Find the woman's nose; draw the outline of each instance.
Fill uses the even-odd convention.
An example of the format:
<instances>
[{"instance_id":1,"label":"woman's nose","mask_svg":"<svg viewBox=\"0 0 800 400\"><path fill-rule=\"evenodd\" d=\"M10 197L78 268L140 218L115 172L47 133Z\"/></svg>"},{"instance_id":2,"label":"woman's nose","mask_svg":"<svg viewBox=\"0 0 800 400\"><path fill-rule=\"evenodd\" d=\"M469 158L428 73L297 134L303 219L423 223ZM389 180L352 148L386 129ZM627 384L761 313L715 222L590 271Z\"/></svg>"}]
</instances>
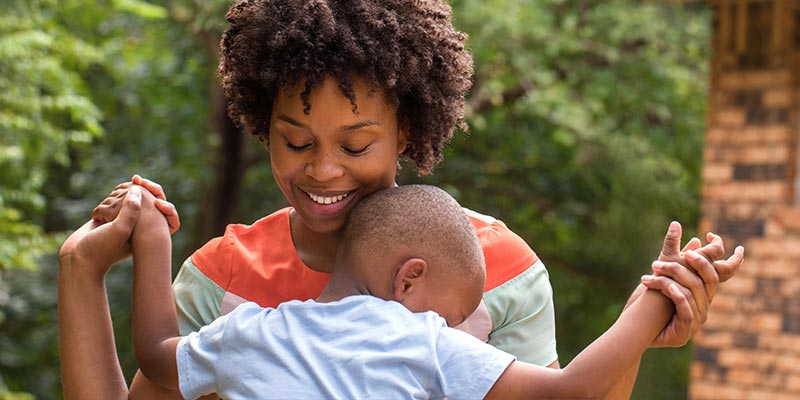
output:
<instances>
[{"instance_id":1,"label":"woman's nose","mask_svg":"<svg viewBox=\"0 0 800 400\"><path fill-rule=\"evenodd\" d=\"M305 173L316 181L323 182L338 178L344 175L344 169L340 162L337 159L336 155L329 151L320 150L315 153L310 161L305 165Z\"/></svg>"}]
</instances>

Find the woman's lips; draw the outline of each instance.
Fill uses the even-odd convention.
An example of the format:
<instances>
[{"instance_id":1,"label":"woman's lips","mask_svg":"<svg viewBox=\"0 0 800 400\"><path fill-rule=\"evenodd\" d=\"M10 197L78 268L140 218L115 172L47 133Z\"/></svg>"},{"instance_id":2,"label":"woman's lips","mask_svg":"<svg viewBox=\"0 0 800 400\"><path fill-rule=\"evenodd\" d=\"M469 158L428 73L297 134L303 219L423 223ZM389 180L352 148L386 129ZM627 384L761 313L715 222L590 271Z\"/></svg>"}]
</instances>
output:
<instances>
[{"instance_id":1,"label":"woman's lips","mask_svg":"<svg viewBox=\"0 0 800 400\"><path fill-rule=\"evenodd\" d=\"M317 215L329 217L334 216L340 212L351 202L354 197L352 195L355 191L344 192L337 194L324 195L314 194L303 190L308 200L306 204L309 211Z\"/></svg>"},{"instance_id":2,"label":"woman's lips","mask_svg":"<svg viewBox=\"0 0 800 400\"><path fill-rule=\"evenodd\" d=\"M333 204L346 198L350 192L333 196L325 196L317 195L310 193L306 192L311 199L313 201L319 204L325 204L323 205Z\"/></svg>"}]
</instances>

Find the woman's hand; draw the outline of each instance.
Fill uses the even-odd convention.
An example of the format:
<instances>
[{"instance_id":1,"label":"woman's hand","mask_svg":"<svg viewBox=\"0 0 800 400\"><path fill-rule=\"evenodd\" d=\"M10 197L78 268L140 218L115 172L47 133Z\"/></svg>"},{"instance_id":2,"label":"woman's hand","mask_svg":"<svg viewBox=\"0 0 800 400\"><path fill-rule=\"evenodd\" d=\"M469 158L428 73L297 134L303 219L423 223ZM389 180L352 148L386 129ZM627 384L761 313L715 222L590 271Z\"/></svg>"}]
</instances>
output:
<instances>
[{"instance_id":1,"label":"woman's hand","mask_svg":"<svg viewBox=\"0 0 800 400\"><path fill-rule=\"evenodd\" d=\"M685 345L696 333L706 320L711 303L720 283L730 279L739 269L743 261L744 250L741 246L737 247L732 256L725 260L719 260L724 254L724 246L721 237L712 233L707 234L708 245L703 246L699 239L693 237L682 250L678 247L681 239L681 226L674 221L670 226L658 261L653 263L653 275L644 276L641 284L630 298L629 305L647 289L659 290L669 297L668 290L670 284L675 283L683 294L684 299L675 303L676 311L670 322L652 344L653 347L679 347Z\"/></svg>"},{"instance_id":2,"label":"woman's hand","mask_svg":"<svg viewBox=\"0 0 800 400\"><path fill-rule=\"evenodd\" d=\"M131 186L120 200L118 215L109 223L101 223L94 219L87 222L68 237L62 246L59 253L59 260L62 271L66 268L78 268L87 269L88 271L76 271L81 274L87 273L96 278L102 279L113 264L131 255L130 238L139 216L142 198L141 188L137 186Z\"/></svg>"},{"instance_id":3,"label":"woman's hand","mask_svg":"<svg viewBox=\"0 0 800 400\"><path fill-rule=\"evenodd\" d=\"M178 213L175 206L166 200L166 195L161 185L148 179L143 178L137 174L133 176L131 182L127 182L117 185L107 197L92 211L92 219L98 223L101 224L114 220L120 212L122 201L130 189L134 185L138 185L148 190L156 198L155 205L158 210L164 215L167 220L171 234L176 232L180 227L180 222Z\"/></svg>"}]
</instances>

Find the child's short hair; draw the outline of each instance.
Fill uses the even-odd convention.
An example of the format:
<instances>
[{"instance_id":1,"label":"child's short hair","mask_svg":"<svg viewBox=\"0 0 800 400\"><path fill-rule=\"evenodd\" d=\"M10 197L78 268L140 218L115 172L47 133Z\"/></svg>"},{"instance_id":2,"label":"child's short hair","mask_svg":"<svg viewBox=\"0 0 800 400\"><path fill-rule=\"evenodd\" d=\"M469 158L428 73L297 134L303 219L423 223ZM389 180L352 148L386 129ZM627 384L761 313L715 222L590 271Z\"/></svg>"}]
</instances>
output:
<instances>
[{"instance_id":1,"label":"child's short hair","mask_svg":"<svg viewBox=\"0 0 800 400\"><path fill-rule=\"evenodd\" d=\"M339 254L360 259L368 259L400 249L405 249L409 257L421 258L449 269L441 271L449 278L455 279L462 278L472 279L476 276L485 277L485 264L481 247L475 231L464 210L453 197L443 190L429 185L405 185L384 189L374 193L362 200L349 216L345 228Z\"/></svg>"},{"instance_id":2,"label":"child's short hair","mask_svg":"<svg viewBox=\"0 0 800 400\"><path fill-rule=\"evenodd\" d=\"M223 35L220 67L223 89L229 100L229 114L236 123L268 145L269 124L273 102L279 89L293 90L298 82L306 80L300 94L308 113L313 105L309 101L310 92L328 75L336 79L343 94L349 98L355 113L357 108L352 86L354 75L359 75L376 88L382 90L391 104L397 108L398 121L408 134L408 145L403 155L415 163L420 174L428 174L441 161L443 148L450 140L456 127L467 129L464 120L464 97L471 85L472 57L465 47L466 34L455 30L451 24L451 8L443 0L347 0L339 1L317 0L238 0L225 16L231 25Z\"/></svg>"}]
</instances>

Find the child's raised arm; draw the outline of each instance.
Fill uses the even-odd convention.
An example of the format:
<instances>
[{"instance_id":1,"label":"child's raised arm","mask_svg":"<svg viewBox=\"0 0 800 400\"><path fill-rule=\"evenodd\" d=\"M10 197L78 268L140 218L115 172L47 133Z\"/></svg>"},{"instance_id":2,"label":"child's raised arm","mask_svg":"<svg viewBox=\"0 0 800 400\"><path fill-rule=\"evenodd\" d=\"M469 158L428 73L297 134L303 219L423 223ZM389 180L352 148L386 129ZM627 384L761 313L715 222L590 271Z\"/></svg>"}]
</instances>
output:
<instances>
[{"instance_id":1,"label":"child's raised arm","mask_svg":"<svg viewBox=\"0 0 800 400\"><path fill-rule=\"evenodd\" d=\"M653 340L668 322L673 312L671 301L654 290L649 290L622 314L612 327L585 349L563 369L546 368L518 361L513 362L500 377L487 395L486 399L559 398L604 398L639 359ZM675 296L683 296L682 292L673 290Z\"/></svg>"},{"instance_id":2,"label":"child's raised arm","mask_svg":"<svg viewBox=\"0 0 800 400\"><path fill-rule=\"evenodd\" d=\"M500 377L485 398L502 399L529 398L605 398L630 369L638 361L657 335L664 329L674 312L674 307L690 307L687 294L680 290L676 284L671 283L660 291L649 289L626 309L612 327L577 356L568 366L561 370L545 368L517 361L512 363ZM718 264L726 270L737 270L743 261L743 248L739 246L728 260L715 261L713 257L721 257L722 253L710 255L709 248L719 245L716 241L703 248L686 252L686 260L692 269L711 269ZM676 267L678 263L671 261L657 261L652 264L656 270Z\"/></svg>"},{"instance_id":3,"label":"child's raised arm","mask_svg":"<svg viewBox=\"0 0 800 400\"><path fill-rule=\"evenodd\" d=\"M135 354L142 373L149 379L167 388L178 389L178 377L176 359L176 348L179 341L177 319L171 283L171 243L169 227L164 216L154 205L155 197L146 191L142 191L142 209L131 239L134 267L132 324Z\"/></svg>"}]
</instances>

